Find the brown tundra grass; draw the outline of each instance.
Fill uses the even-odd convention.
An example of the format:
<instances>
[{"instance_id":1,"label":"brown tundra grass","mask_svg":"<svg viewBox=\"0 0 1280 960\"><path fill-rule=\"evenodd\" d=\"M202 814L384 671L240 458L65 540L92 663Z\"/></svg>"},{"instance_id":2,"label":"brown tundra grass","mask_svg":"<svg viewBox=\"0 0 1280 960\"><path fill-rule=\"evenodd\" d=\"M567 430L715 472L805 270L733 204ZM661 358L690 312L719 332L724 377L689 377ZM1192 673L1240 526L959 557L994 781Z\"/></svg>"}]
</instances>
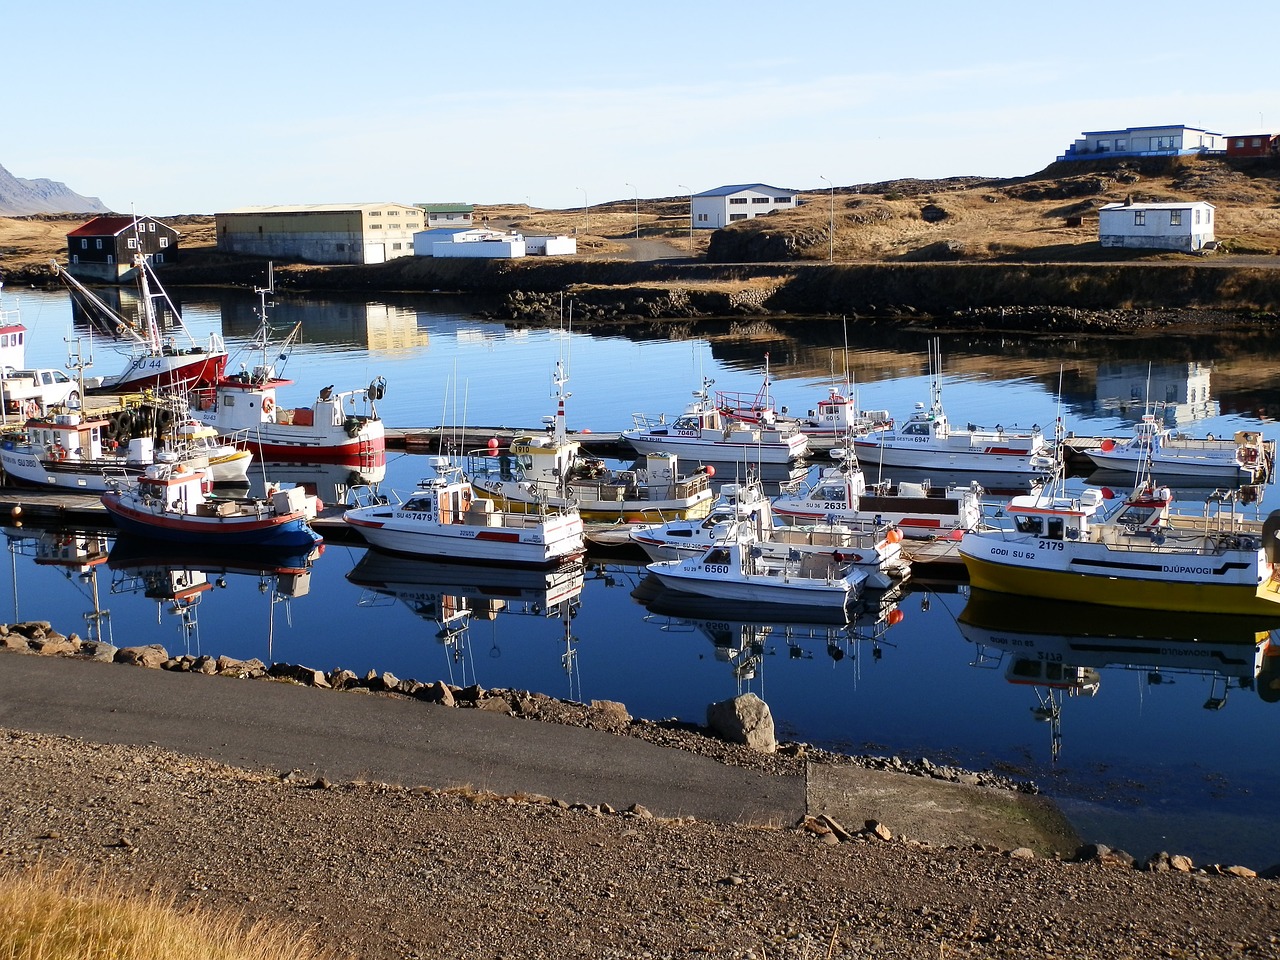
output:
<instances>
[{"instance_id":1,"label":"brown tundra grass","mask_svg":"<svg viewBox=\"0 0 1280 960\"><path fill-rule=\"evenodd\" d=\"M178 910L170 897L151 894L136 896L73 867L37 867L0 876L0 960L277 960L335 960L335 954L318 949L306 935L297 930L259 922L247 926L233 915L202 910Z\"/></svg>"}]
</instances>

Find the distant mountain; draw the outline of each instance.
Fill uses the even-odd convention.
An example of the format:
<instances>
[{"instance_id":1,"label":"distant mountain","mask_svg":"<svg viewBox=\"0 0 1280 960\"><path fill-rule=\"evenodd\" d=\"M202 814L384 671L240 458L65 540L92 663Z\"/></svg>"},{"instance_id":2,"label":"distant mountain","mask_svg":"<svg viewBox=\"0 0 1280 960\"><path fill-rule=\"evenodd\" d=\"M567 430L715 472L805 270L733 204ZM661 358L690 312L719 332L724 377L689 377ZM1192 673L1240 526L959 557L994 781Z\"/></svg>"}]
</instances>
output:
<instances>
[{"instance_id":1,"label":"distant mountain","mask_svg":"<svg viewBox=\"0 0 1280 960\"><path fill-rule=\"evenodd\" d=\"M96 197L85 197L70 190L65 184L45 179L32 180L15 177L0 165L0 216L21 216L46 213L105 213L111 210Z\"/></svg>"}]
</instances>

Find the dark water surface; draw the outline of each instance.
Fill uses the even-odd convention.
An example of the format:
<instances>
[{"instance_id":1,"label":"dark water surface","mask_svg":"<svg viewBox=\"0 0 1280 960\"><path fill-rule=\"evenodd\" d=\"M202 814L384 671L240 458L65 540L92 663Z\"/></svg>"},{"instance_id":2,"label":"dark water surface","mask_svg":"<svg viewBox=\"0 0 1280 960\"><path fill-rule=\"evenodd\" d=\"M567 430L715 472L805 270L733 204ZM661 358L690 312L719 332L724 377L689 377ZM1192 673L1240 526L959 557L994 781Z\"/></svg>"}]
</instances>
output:
<instances>
[{"instance_id":1,"label":"dark water surface","mask_svg":"<svg viewBox=\"0 0 1280 960\"><path fill-rule=\"evenodd\" d=\"M0 605L2 619L48 618L65 632L91 630L85 613L108 611L97 623L116 644L160 642L172 652L223 654L465 683L536 690L566 698L621 700L634 715L701 721L708 703L751 689L769 702L781 737L843 750L929 758L1033 780L1063 805L1084 836L1143 856L1162 848L1202 862L1237 862L1260 868L1280 861L1280 706L1280 665L1268 624L1182 618L975 597L962 588L915 589L896 602L875 606L848 627L786 622L767 612L664 605L639 564L592 557L584 570L556 578L371 556L362 548L330 544L305 577L231 565L220 557L156 557L118 547L111 562L87 570L35 562L41 543L27 529L10 531L10 594ZM768 354L776 401L798 410L814 406L843 362L845 332L838 319L751 329L684 341L521 331L469 318L465 299L418 296L369 302L279 299L272 315L279 324L303 320L303 340L285 369L298 385L281 402L305 404L326 384L345 390L385 375L390 387L378 410L392 427L466 423L533 427L553 410L551 372L558 358L568 362L570 428L615 431L629 427L632 413L679 413L705 373L723 390L755 392ZM1125 436L1150 397L1167 423L1198 436L1251 428L1277 439L1274 346L1267 338L993 338L957 333L943 337L944 403L954 422L1052 424L1058 414L1076 434ZM927 333L851 326L848 351L862 405L903 417L928 396ZM16 298L31 334L28 365L63 366L68 337L81 336L64 295L24 292ZM235 291L185 292L184 313L196 333L221 329L233 346L253 335L255 298ZM425 457L391 454L385 486L407 492L429 470ZM118 362L99 340L92 374L113 372ZM200 583L213 585L179 603L175 582ZM458 597L469 597L470 617L455 618ZM1172 483L1183 500L1204 496ZM1262 510L1277 505L1269 487Z\"/></svg>"}]
</instances>

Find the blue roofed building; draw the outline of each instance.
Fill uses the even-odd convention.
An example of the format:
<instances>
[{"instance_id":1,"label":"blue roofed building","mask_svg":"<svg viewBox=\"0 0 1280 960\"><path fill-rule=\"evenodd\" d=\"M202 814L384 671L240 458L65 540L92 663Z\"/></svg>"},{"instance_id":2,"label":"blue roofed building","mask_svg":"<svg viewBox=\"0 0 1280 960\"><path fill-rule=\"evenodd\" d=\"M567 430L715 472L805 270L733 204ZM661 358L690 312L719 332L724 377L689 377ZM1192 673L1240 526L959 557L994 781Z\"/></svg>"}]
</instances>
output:
<instances>
[{"instance_id":1,"label":"blue roofed building","mask_svg":"<svg viewBox=\"0 0 1280 960\"><path fill-rule=\"evenodd\" d=\"M1170 156L1223 153L1227 146L1227 138L1222 134L1183 125L1164 125L1125 128L1114 130L1083 132L1058 160L1090 160L1120 157Z\"/></svg>"},{"instance_id":2,"label":"blue roofed building","mask_svg":"<svg viewBox=\"0 0 1280 960\"><path fill-rule=\"evenodd\" d=\"M691 199L692 227L700 229L717 229L731 223L750 219L779 210L793 210L798 204L797 191L756 183L722 186L696 194Z\"/></svg>"}]
</instances>

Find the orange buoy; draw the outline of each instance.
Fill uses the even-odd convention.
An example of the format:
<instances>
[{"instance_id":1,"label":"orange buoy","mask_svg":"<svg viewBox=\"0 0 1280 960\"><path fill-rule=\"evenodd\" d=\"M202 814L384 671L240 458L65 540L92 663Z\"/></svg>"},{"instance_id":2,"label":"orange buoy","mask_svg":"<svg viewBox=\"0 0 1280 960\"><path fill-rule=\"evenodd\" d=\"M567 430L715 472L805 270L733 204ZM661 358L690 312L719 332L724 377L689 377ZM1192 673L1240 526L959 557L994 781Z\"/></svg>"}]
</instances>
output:
<instances>
[{"instance_id":1,"label":"orange buoy","mask_svg":"<svg viewBox=\"0 0 1280 960\"><path fill-rule=\"evenodd\" d=\"M706 465L703 469L708 477L714 477L715 473L715 468L710 465Z\"/></svg>"},{"instance_id":2,"label":"orange buoy","mask_svg":"<svg viewBox=\"0 0 1280 960\"><path fill-rule=\"evenodd\" d=\"M499 442L496 437L491 437L488 441L487 446L490 451L496 451L499 446Z\"/></svg>"},{"instance_id":3,"label":"orange buoy","mask_svg":"<svg viewBox=\"0 0 1280 960\"><path fill-rule=\"evenodd\" d=\"M1114 440L1107 438L1102 441L1100 445L1101 452L1108 453L1115 449L1115 444Z\"/></svg>"}]
</instances>

